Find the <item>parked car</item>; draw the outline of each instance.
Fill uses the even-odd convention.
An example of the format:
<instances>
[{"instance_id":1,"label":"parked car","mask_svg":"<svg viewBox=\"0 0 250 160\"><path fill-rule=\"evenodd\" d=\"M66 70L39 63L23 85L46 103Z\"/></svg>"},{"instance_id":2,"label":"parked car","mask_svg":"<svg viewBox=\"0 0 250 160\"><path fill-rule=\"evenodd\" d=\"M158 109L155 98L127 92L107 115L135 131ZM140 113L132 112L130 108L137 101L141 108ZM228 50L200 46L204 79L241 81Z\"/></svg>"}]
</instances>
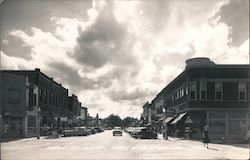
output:
<instances>
[{"instance_id":1,"label":"parked car","mask_svg":"<svg viewBox=\"0 0 250 160\"><path fill-rule=\"evenodd\" d=\"M91 132L91 134L96 134L97 133L97 129L94 128L94 127L90 127L88 128Z\"/></svg>"},{"instance_id":2,"label":"parked car","mask_svg":"<svg viewBox=\"0 0 250 160\"><path fill-rule=\"evenodd\" d=\"M100 127L95 127L95 128L98 134L99 133L105 131Z\"/></svg>"},{"instance_id":3,"label":"parked car","mask_svg":"<svg viewBox=\"0 0 250 160\"><path fill-rule=\"evenodd\" d=\"M132 137L142 139L156 139L157 137L157 133L154 132L145 127L138 127L134 129L131 134Z\"/></svg>"},{"instance_id":4,"label":"parked car","mask_svg":"<svg viewBox=\"0 0 250 160\"><path fill-rule=\"evenodd\" d=\"M122 136L122 128L120 127L114 127L113 134L113 136L119 135Z\"/></svg>"},{"instance_id":5,"label":"parked car","mask_svg":"<svg viewBox=\"0 0 250 160\"><path fill-rule=\"evenodd\" d=\"M85 136L90 134L92 132L85 127L73 127L75 128L71 129L62 130L61 134L63 134L61 135L65 137L72 136Z\"/></svg>"},{"instance_id":6,"label":"parked car","mask_svg":"<svg viewBox=\"0 0 250 160\"><path fill-rule=\"evenodd\" d=\"M81 131L80 132L83 136L90 135L91 134L91 130L86 127L82 126L83 127L75 127L75 130Z\"/></svg>"}]
</instances>

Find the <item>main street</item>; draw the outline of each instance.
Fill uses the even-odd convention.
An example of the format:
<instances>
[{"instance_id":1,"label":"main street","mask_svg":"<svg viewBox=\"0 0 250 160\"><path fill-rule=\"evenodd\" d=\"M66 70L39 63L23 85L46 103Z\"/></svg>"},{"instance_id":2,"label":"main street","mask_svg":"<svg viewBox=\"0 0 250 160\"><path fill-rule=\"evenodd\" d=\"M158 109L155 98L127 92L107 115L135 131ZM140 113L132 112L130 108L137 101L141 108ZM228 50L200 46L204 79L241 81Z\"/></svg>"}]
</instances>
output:
<instances>
[{"instance_id":1,"label":"main street","mask_svg":"<svg viewBox=\"0 0 250 160\"><path fill-rule=\"evenodd\" d=\"M98 134L80 137L63 137L55 139L48 139L42 138L37 140L36 138L29 138L1 143L1 156L2 160L53 160L64 160L87 159L248 159L249 154L248 145L246 144L232 145L214 144L210 144L209 148L204 148L202 143L198 141L186 140L182 140L174 138L170 138L169 140L164 140L160 137L157 139L135 139L131 137L127 133L123 133L123 136L119 136L113 137L111 130Z\"/></svg>"}]
</instances>

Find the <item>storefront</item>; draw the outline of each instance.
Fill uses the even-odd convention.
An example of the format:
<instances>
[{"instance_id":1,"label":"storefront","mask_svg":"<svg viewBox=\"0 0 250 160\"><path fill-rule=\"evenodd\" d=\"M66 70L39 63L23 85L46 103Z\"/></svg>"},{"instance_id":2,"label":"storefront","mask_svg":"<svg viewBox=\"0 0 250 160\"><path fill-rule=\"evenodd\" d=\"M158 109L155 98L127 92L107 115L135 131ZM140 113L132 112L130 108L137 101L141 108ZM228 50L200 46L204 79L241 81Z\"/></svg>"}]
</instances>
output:
<instances>
[{"instance_id":1,"label":"storefront","mask_svg":"<svg viewBox=\"0 0 250 160\"><path fill-rule=\"evenodd\" d=\"M235 110L222 111L210 110L212 111L208 111L208 123L210 135L211 138L220 140L221 139L227 141L244 141L245 139L248 128L248 112L246 111L233 111Z\"/></svg>"},{"instance_id":2,"label":"storefront","mask_svg":"<svg viewBox=\"0 0 250 160\"><path fill-rule=\"evenodd\" d=\"M22 116L12 115L8 115L8 114L3 116L3 136L4 138L23 137L24 135L24 117Z\"/></svg>"}]
</instances>

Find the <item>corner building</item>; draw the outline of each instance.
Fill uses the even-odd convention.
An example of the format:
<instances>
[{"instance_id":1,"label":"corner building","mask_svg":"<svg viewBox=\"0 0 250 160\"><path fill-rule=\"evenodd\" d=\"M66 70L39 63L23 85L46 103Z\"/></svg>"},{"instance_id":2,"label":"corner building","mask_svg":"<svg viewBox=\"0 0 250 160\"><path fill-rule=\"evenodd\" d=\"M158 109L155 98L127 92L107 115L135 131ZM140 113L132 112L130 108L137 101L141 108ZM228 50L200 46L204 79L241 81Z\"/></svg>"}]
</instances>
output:
<instances>
[{"instance_id":1,"label":"corner building","mask_svg":"<svg viewBox=\"0 0 250 160\"><path fill-rule=\"evenodd\" d=\"M152 102L152 105L158 104L164 100L163 104L158 106L159 111L165 108L166 112L163 114L165 115L163 123L166 123L168 128L169 134L184 138L187 126L190 129L190 138L202 138L202 130L205 125L208 125L209 131L209 136L214 140L221 140L230 142L235 141L237 142L245 140L247 133L250 128L249 123L249 106L250 84L249 77L250 65L218 65L206 58L194 58L186 61L186 69L160 92Z\"/></svg>"},{"instance_id":2,"label":"corner building","mask_svg":"<svg viewBox=\"0 0 250 160\"><path fill-rule=\"evenodd\" d=\"M47 135L53 130L58 131L63 128L69 127L77 123L76 119L79 115L80 105L76 96L76 100L79 105L73 107L69 104L68 89L64 88L61 84L59 84L49 77L40 71L40 69L33 70L4 70L0 72L1 74L0 84L1 90L0 105L0 109L2 117L1 122L1 129L3 134L1 136L8 138L9 137L13 138L20 137L29 137L38 135L38 133L42 135Z\"/></svg>"}]
</instances>

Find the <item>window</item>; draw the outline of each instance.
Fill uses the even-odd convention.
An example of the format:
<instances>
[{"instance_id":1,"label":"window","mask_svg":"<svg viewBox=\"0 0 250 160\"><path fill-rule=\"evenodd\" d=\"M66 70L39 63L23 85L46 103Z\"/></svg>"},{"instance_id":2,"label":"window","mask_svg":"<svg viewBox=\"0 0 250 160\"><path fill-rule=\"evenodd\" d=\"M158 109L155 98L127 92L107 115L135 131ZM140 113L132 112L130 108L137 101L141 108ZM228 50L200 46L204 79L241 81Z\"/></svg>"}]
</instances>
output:
<instances>
[{"instance_id":1,"label":"window","mask_svg":"<svg viewBox=\"0 0 250 160\"><path fill-rule=\"evenodd\" d=\"M222 83L218 82L216 82L215 85L215 100L222 100Z\"/></svg>"},{"instance_id":2,"label":"window","mask_svg":"<svg viewBox=\"0 0 250 160\"><path fill-rule=\"evenodd\" d=\"M244 120L229 120L228 123L228 134L231 135L237 135L244 136L246 129L246 121Z\"/></svg>"},{"instance_id":3,"label":"window","mask_svg":"<svg viewBox=\"0 0 250 160\"><path fill-rule=\"evenodd\" d=\"M48 102L48 94L47 90L45 90L44 95L45 100L45 104L49 103Z\"/></svg>"},{"instance_id":4,"label":"window","mask_svg":"<svg viewBox=\"0 0 250 160\"><path fill-rule=\"evenodd\" d=\"M206 100L207 96L207 87L206 82L200 82L200 100Z\"/></svg>"},{"instance_id":5,"label":"window","mask_svg":"<svg viewBox=\"0 0 250 160\"><path fill-rule=\"evenodd\" d=\"M32 88L29 88L29 110L33 110L34 102L34 96L33 98L34 92Z\"/></svg>"},{"instance_id":6,"label":"window","mask_svg":"<svg viewBox=\"0 0 250 160\"><path fill-rule=\"evenodd\" d=\"M246 83L241 83L243 82L239 83L239 100L246 100Z\"/></svg>"},{"instance_id":7,"label":"window","mask_svg":"<svg viewBox=\"0 0 250 160\"><path fill-rule=\"evenodd\" d=\"M186 86L186 90L184 91L186 91L186 95L188 95L188 86Z\"/></svg>"},{"instance_id":8,"label":"window","mask_svg":"<svg viewBox=\"0 0 250 160\"><path fill-rule=\"evenodd\" d=\"M181 99L184 95L184 89L181 89L180 92L180 97Z\"/></svg>"},{"instance_id":9,"label":"window","mask_svg":"<svg viewBox=\"0 0 250 160\"><path fill-rule=\"evenodd\" d=\"M41 103L42 101L42 95L43 93L41 88L39 91L39 97Z\"/></svg>"},{"instance_id":10,"label":"window","mask_svg":"<svg viewBox=\"0 0 250 160\"><path fill-rule=\"evenodd\" d=\"M21 94L20 90L14 89L8 89L8 103L11 104L20 104L21 102Z\"/></svg>"},{"instance_id":11,"label":"window","mask_svg":"<svg viewBox=\"0 0 250 160\"><path fill-rule=\"evenodd\" d=\"M37 95L35 94L33 94L33 100L34 106L37 106Z\"/></svg>"},{"instance_id":12,"label":"window","mask_svg":"<svg viewBox=\"0 0 250 160\"><path fill-rule=\"evenodd\" d=\"M190 85L190 100L195 100L196 98L196 82L191 82Z\"/></svg>"},{"instance_id":13,"label":"window","mask_svg":"<svg viewBox=\"0 0 250 160\"><path fill-rule=\"evenodd\" d=\"M50 93L50 104L53 104L53 93Z\"/></svg>"}]
</instances>

